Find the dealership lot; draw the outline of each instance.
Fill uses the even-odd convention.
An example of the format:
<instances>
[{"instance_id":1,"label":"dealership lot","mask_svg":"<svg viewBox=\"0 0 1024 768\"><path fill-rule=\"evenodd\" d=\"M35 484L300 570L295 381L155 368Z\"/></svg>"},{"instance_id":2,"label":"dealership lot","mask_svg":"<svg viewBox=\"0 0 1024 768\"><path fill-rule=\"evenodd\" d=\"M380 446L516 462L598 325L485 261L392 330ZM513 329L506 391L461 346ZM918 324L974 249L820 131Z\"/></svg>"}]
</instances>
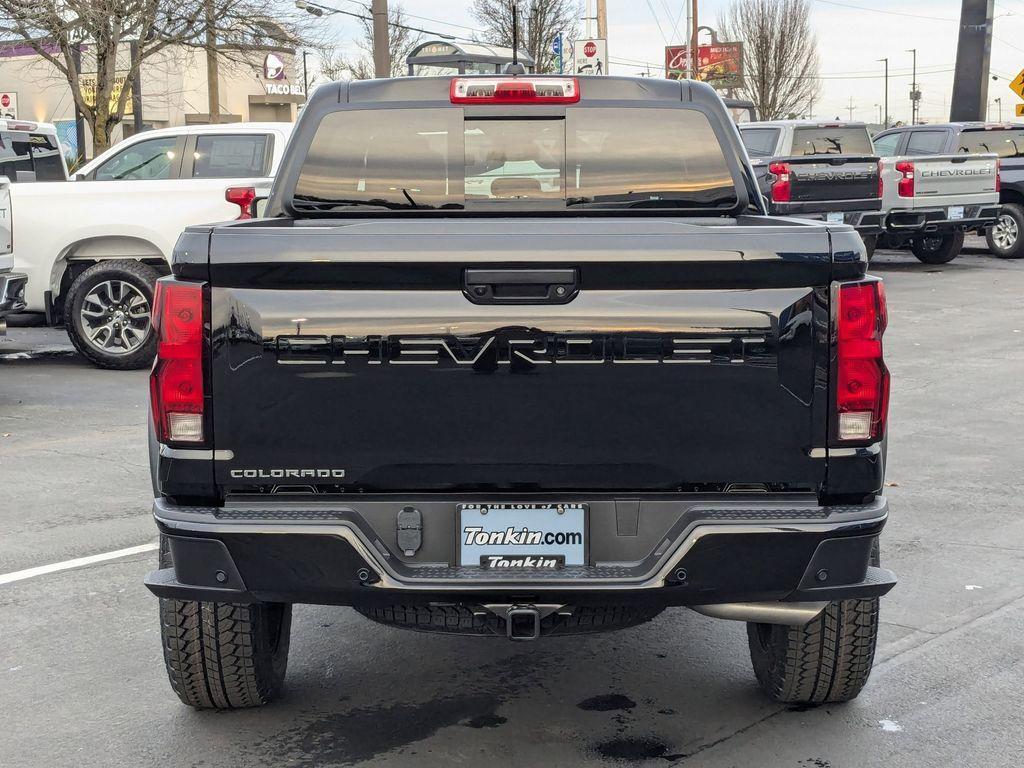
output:
<instances>
[{"instance_id":1,"label":"dealership lot","mask_svg":"<svg viewBox=\"0 0 1024 768\"><path fill-rule=\"evenodd\" d=\"M495 757L510 765L623 765L920 766L924 765L1013 766L1024 764L1024 667L1024 536L1021 422L1024 400L1024 263L999 261L976 249L941 267L923 265L907 253L880 252L871 269L886 279L891 317L885 347L894 382L887 482L893 512L883 540L883 564L897 572L901 584L882 602L883 626L873 679L859 699L849 705L801 711L773 704L758 694L749 668L743 626L675 609L638 628L582 639L547 639L531 644L412 634L380 627L343 608L301 607L296 609L287 693L282 702L254 712L195 712L180 705L167 684L160 655L155 601L141 584L156 559L152 550L0 585L0 707L7 725L0 734L0 764L15 766L475 765ZM12 328L0 348L0 583L4 574L155 542L147 501L151 495L146 448L146 373L99 371L74 354L62 331Z\"/></svg>"}]
</instances>

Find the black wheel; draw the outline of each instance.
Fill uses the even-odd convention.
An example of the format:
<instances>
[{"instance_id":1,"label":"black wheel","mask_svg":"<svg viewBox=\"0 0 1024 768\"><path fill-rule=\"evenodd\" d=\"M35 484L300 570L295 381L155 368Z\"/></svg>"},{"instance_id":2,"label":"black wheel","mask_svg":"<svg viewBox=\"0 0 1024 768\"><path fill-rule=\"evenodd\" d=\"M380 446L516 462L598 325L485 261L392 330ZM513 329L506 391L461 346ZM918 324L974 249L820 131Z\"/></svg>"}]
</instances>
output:
<instances>
[{"instance_id":1,"label":"black wheel","mask_svg":"<svg viewBox=\"0 0 1024 768\"><path fill-rule=\"evenodd\" d=\"M160 599L160 624L165 664L172 688L183 703L196 708L231 709L260 706L275 699L283 688L289 648L292 605L282 603L237 604ZM160 538L160 568L171 567L171 558L165 537Z\"/></svg>"},{"instance_id":2,"label":"black wheel","mask_svg":"<svg viewBox=\"0 0 1024 768\"><path fill-rule=\"evenodd\" d=\"M803 626L787 626L758 623L747 623L748 641L753 668L760 687L773 699L780 702L809 705L850 701L858 695L867 681L872 667L879 625L879 598L833 601L814 620ZM878 565L877 540L872 555L872 564Z\"/></svg>"},{"instance_id":3,"label":"black wheel","mask_svg":"<svg viewBox=\"0 0 1024 768\"><path fill-rule=\"evenodd\" d=\"M79 352L99 367L111 369L138 369L150 366L156 350L156 340L152 329L151 318L154 284L159 275L153 268L135 260L111 260L98 263L84 270L72 283L65 301L65 324L70 339Z\"/></svg>"},{"instance_id":4,"label":"black wheel","mask_svg":"<svg viewBox=\"0 0 1024 768\"><path fill-rule=\"evenodd\" d=\"M921 261L928 264L943 264L952 261L961 251L964 239L963 230L950 233L940 234L928 234L915 237L911 242L911 249L915 256Z\"/></svg>"},{"instance_id":5,"label":"black wheel","mask_svg":"<svg viewBox=\"0 0 1024 768\"><path fill-rule=\"evenodd\" d=\"M986 241L991 252L999 258L1015 259L1024 258L1024 206L1014 203L1003 205L996 223L986 230Z\"/></svg>"},{"instance_id":6,"label":"black wheel","mask_svg":"<svg viewBox=\"0 0 1024 768\"><path fill-rule=\"evenodd\" d=\"M870 261L876 249L878 239L878 235L863 235L862 240L865 247L867 259Z\"/></svg>"}]
</instances>

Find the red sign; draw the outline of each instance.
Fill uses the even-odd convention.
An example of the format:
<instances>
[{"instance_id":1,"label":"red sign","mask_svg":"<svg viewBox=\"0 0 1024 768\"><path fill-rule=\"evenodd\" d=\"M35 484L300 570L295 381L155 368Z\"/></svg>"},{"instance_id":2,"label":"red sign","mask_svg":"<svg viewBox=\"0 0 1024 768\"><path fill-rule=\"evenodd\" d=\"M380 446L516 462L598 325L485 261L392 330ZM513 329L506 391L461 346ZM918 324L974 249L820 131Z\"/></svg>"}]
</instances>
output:
<instances>
[{"instance_id":1,"label":"red sign","mask_svg":"<svg viewBox=\"0 0 1024 768\"><path fill-rule=\"evenodd\" d=\"M592 41L590 41L585 44L584 49L584 53L588 58L596 56L597 51L597 45Z\"/></svg>"},{"instance_id":2,"label":"red sign","mask_svg":"<svg viewBox=\"0 0 1024 768\"><path fill-rule=\"evenodd\" d=\"M741 87L743 83L742 60L742 43L726 42L699 45L696 70L692 75L693 79L704 81L716 87ZM671 79L682 79L686 77L688 46L666 46L665 54L666 78Z\"/></svg>"},{"instance_id":3,"label":"red sign","mask_svg":"<svg viewBox=\"0 0 1024 768\"><path fill-rule=\"evenodd\" d=\"M9 94L4 93L0 98L0 106L6 108L10 106L11 100Z\"/></svg>"}]
</instances>

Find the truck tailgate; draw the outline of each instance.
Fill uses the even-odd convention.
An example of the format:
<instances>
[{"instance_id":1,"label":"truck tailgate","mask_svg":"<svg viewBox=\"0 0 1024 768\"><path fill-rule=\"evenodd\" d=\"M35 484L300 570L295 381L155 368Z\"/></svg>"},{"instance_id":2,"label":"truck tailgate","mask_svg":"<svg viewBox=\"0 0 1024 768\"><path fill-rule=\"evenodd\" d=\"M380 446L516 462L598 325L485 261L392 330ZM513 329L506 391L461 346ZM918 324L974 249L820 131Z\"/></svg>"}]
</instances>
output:
<instances>
[{"instance_id":1,"label":"truck tailgate","mask_svg":"<svg viewBox=\"0 0 1024 768\"><path fill-rule=\"evenodd\" d=\"M773 160L772 164L788 165L790 184L790 202L795 204L820 202L869 201L875 205L875 210L880 205L878 187L878 159L874 157L848 156L799 156ZM870 203L865 209L872 210Z\"/></svg>"},{"instance_id":2,"label":"truck tailgate","mask_svg":"<svg viewBox=\"0 0 1024 768\"><path fill-rule=\"evenodd\" d=\"M216 461L216 481L230 490L291 486L370 491L565 490L678 490L741 482L814 489L824 478L824 463L813 450L825 445L827 423L829 236L824 227L736 222L727 227L662 219L392 220L220 228L210 243L215 449L228 460ZM768 241L786 243L785 253L764 249Z\"/></svg>"},{"instance_id":3,"label":"truck tailgate","mask_svg":"<svg viewBox=\"0 0 1024 768\"><path fill-rule=\"evenodd\" d=\"M997 202L996 181L996 155L955 155L929 156L896 159L913 162L915 176L914 197L929 201L935 198L944 198L950 201L967 204L972 203ZM894 174L894 178L898 178L900 174Z\"/></svg>"}]
</instances>

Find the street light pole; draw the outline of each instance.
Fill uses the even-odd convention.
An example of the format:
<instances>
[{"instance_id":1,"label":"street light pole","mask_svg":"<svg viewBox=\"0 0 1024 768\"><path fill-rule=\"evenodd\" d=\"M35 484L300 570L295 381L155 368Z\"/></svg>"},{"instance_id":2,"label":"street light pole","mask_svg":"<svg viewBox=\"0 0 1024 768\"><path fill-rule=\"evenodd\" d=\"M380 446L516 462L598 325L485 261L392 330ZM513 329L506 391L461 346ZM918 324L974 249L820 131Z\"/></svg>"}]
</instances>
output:
<instances>
[{"instance_id":1,"label":"street light pole","mask_svg":"<svg viewBox=\"0 0 1024 768\"><path fill-rule=\"evenodd\" d=\"M916 69L916 48L914 49L907 49L907 52L911 52L913 57L911 98L912 105L911 125L917 125L917 112L918 110L916 94L917 96Z\"/></svg>"},{"instance_id":2,"label":"street light pole","mask_svg":"<svg viewBox=\"0 0 1024 768\"><path fill-rule=\"evenodd\" d=\"M883 119L879 122L883 124L883 129L887 129L889 113L888 106L889 84L889 70L888 66L889 60L887 57L877 60L883 62L884 62L885 70L884 83L885 81L884 92L884 112Z\"/></svg>"},{"instance_id":3,"label":"street light pole","mask_svg":"<svg viewBox=\"0 0 1024 768\"><path fill-rule=\"evenodd\" d=\"M391 74L391 68L388 24L389 20L387 0L372 0L373 38L375 78L389 78Z\"/></svg>"}]
</instances>

